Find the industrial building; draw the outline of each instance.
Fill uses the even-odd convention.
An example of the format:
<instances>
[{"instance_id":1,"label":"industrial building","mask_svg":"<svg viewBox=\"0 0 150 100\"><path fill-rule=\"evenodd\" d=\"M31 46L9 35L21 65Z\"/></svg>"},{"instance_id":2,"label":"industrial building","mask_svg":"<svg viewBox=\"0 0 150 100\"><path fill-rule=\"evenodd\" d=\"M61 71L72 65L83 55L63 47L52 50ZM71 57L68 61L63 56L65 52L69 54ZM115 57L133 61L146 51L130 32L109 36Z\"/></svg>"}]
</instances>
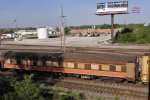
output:
<instances>
[{"instance_id":1,"label":"industrial building","mask_svg":"<svg viewBox=\"0 0 150 100\"><path fill-rule=\"evenodd\" d=\"M57 27L39 27L41 28L31 29L33 30L29 29L31 30L25 29L18 30L15 32L17 35L21 35L21 36L26 38L31 37L36 37L44 38L48 38L48 36L54 34L58 34L59 32L59 28ZM47 37L46 35L47 33ZM43 34L43 37L42 36Z\"/></svg>"},{"instance_id":2,"label":"industrial building","mask_svg":"<svg viewBox=\"0 0 150 100\"><path fill-rule=\"evenodd\" d=\"M30 34L34 35L32 34L37 34L37 31L35 30L18 30L14 33L19 34L23 36L26 35L32 35Z\"/></svg>"},{"instance_id":3,"label":"industrial building","mask_svg":"<svg viewBox=\"0 0 150 100\"><path fill-rule=\"evenodd\" d=\"M106 35L111 34L111 29L73 29L69 32L72 34L76 36L95 36ZM121 30L121 28L117 29L114 29L114 33L115 33Z\"/></svg>"}]
</instances>

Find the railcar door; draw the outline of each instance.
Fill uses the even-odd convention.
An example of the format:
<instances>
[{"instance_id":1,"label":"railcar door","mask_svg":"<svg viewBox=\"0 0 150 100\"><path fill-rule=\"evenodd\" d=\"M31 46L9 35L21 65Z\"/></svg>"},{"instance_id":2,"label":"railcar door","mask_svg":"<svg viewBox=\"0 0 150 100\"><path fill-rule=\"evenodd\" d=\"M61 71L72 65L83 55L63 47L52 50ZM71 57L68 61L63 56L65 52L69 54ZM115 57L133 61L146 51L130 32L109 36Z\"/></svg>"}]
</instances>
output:
<instances>
[{"instance_id":1,"label":"railcar door","mask_svg":"<svg viewBox=\"0 0 150 100\"><path fill-rule=\"evenodd\" d=\"M143 56L143 62L142 60L143 65L142 63L141 77L141 81L144 83L148 83L149 82L150 72L150 56Z\"/></svg>"}]
</instances>

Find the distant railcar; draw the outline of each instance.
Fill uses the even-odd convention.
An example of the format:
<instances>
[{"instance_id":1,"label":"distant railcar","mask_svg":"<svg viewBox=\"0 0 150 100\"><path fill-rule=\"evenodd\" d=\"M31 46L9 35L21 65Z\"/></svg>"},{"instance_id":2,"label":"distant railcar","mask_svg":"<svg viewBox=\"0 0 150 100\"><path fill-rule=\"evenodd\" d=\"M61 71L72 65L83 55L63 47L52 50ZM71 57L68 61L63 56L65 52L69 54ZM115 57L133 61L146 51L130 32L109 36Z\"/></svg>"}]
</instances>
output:
<instances>
[{"instance_id":1,"label":"distant railcar","mask_svg":"<svg viewBox=\"0 0 150 100\"><path fill-rule=\"evenodd\" d=\"M150 75L150 53L146 53L142 58L142 64L141 77L141 81L144 83L149 83Z\"/></svg>"},{"instance_id":2,"label":"distant railcar","mask_svg":"<svg viewBox=\"0 0 150 100\"><path fill-rule=\"evenodd\" d=\"M51 72L64 73L78 75L87 75L92 77L93 76L99 76L103 77L118 78L125 79L128 81L137 82L135 81L139 79L139 69L138 58L135 56L120 55L110 54L102 54L82 53L41 53L23 52L6 52L4 56L4 61L0 61L3 62L3 68L10 69L18 69L27 70L44 71Z\"/></svg>"}]
</instances>

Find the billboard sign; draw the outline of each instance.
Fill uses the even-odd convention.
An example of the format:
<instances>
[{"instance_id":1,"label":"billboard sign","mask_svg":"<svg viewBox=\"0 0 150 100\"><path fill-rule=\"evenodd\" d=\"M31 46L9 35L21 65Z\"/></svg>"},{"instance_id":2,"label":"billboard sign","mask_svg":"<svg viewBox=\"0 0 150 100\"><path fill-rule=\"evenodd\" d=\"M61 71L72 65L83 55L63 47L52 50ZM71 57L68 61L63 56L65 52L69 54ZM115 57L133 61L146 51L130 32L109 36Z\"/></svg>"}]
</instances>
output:
<instances>
[{"instance_id":1,"label":"billboard sign","mask_svg":"<svg viewBox=\"0 0 150 100\"><path fill-rule=\"evenodd\" d=\"M103 15L116 14L124 14L128 13L128 1L118 1L120 2L115 2L101 3L97 3L97 13L95 14L99 15Z\"/></svg>"}]
</instances>

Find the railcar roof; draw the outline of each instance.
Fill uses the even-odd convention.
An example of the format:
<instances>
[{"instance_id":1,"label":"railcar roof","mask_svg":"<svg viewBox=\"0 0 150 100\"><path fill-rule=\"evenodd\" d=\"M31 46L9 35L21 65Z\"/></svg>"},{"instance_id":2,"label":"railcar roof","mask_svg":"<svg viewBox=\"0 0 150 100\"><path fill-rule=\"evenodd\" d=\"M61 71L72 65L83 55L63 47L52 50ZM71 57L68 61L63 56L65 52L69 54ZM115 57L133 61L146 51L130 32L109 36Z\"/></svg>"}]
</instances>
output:
<instances>
[{"instance_id":1,"label":"railcar roof","mask_svg":"<svg viewBox=\"0 0 150 100\"><path fill-rule=\"evenodd\" d=\"M59 58L61 54L59 53L44 53L30 52L7 52L6 54L5 52L5 57L19 58L23 58L36 59L40 58L41 59L47 59L51 58L56 59L54 58Z\"/></svg>"},{"instance_id":2,"label":"railcar roof","mask_svg":"<svg viewBox=\"0 0 150 100\"><path fill-rule=\"evenodd\" d=\"M145 53L144 56L150 56L150 53Z\"/></svg>"},{"instance_id":3,"label":"railcar roof","mask_svg":"<svg viewBox=\"0 0 150 100\"><path fill-rule=\"evenodd\" d=\"M43 53L27 52L7 52L6 54L5 52L5 57L11 57L22 58L37 59L60 59L64 61L76 62L91 63L110 63L123 64L129 62L135 62L137 61L137 57L135 56L124 55L112 54L107 54L101 53L101 54L85 53L63 53L65 54L61 53Z\"/></svg>"},{"instance_id":4,"label":"railcar roof","mask_svg":"<svg viewBox=\"0 0 150 100\"><path fill-rule=\"evenodd\" d=\"M116 54L118 55L114 54L102 54L104 53L100 54L85 53L65 53L64 56L65 60L68 61L84 62L99 63L118 63L118 64L130 62L135 62L137 61L137 57L135 56L120 55Z\"/></svg>"}]
</instances>

